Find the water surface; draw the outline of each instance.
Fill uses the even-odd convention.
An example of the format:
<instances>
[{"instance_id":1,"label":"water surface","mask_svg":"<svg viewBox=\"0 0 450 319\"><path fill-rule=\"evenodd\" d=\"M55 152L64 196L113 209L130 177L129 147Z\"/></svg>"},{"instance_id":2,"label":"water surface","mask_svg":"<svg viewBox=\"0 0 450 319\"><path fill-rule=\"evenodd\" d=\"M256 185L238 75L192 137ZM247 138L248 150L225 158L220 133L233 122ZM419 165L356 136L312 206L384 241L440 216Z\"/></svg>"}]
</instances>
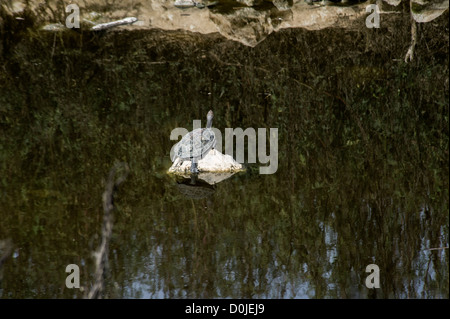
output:
<instances>
[{"instance_id":1,"label":"water surface","mask_svg":"<svg viewBox=\"0 0 450 319\"><path fill-rule=\"evenodd\" d=\"M158 30L147 31L47 33L19 27L10 21L12 29L1 29L0 82L0 240L10 239L13 249L0 270L0 297L5 298L82 298L84 291L65 288L67 264L79 265L82 285L87 290L92 286L94 269L92 254L100 242L103 215L102 196L109 170L118 162L127 162L131 172L115 193L114 222L102 297L109 298L449 298L448 211L448 97L448 13L431 23L420 25L420 38L414 62L407 64L402 61L409 44L409 16L404 16L378 30L314 30L288 29L273 34L253 49L214 35ZM171 164L168 152L175 142L168 138L175 127L192 128L192 119L204 119L209 108L215 112L213 126L223 131L226 127L279 128L278 171L273 175L259 175L260 163L247 163L247 169L214 186L205 198L193 199L181 191L176 179L166 173ZM369 263L380 267L380 289L368 289L365 285Z\"/></svg>"}]
</instances>

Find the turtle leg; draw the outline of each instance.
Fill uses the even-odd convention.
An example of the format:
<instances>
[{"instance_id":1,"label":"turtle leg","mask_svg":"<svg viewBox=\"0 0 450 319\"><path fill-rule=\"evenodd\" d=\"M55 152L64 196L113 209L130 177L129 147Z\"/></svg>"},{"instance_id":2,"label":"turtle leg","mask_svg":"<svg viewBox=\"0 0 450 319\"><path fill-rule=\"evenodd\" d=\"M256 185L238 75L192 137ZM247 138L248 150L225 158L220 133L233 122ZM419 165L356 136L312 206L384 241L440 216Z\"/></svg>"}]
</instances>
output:
<instances>
[{"instance_id":1,"label":"turtle leg","mask_svg":"<svg viewBox=\"0 0 450 319\"><path fill-rule=\"evenodd\" d=\"M197 163L197 159L192 159L191 169L191 173L193 174L197 174L198 172Z\"/></svg>"}]
</instances>

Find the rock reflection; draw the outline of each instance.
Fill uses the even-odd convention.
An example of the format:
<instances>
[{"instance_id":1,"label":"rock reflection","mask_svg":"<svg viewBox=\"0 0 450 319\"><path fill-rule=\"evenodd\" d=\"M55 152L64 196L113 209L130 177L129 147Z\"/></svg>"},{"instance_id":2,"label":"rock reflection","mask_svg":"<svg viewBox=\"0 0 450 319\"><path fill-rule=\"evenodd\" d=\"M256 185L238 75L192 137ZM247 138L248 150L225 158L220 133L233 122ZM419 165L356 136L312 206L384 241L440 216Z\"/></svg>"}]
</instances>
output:
<instances>
[{"instance_id":1,"label":"rock reflection","mask_svg":"<svg viewBox=\"0 0 450 319\"><path fill-rule=\"evenodd\" d=\"M189 198L196 199L201 199L209 197L213 195L215 191L215 187L209 183L205 181L199 176L196 174L192 174L190 178L186 178L177 181L177 185L180 192L184 195Z\"/></svg>"}]
</instances>

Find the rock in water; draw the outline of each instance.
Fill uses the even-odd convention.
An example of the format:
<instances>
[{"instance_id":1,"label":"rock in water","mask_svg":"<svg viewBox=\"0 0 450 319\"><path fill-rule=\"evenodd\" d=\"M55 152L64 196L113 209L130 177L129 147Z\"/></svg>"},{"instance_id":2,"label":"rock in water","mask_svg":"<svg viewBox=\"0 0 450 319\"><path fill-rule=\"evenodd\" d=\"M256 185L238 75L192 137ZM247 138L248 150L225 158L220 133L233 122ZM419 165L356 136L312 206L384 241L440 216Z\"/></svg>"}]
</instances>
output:
<instances>
[{"instance_id":1,"label":"rock in water","mask_svg":"<svg viewBox=\"0 0 450 319\"><path fill-rule=\"evenodd\" d=\"M243 171L244 169L243 165L237 162L229 155L225 155L215 149L209 151L207 155L198 161L198 170L201 172L232 172ZM177 174L189 173L191 168L191 161L187 160L182 161L177 159L170 168L168 172L171 173L179 173Z\"/></svg>"}]
</instances>

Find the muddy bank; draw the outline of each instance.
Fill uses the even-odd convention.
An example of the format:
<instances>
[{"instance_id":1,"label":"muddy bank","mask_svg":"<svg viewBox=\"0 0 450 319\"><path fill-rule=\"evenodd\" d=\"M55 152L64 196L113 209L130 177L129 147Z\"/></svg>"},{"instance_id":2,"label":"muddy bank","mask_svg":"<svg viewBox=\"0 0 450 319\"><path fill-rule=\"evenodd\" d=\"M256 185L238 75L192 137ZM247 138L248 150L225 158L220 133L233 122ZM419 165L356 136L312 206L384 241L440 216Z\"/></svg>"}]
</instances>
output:
<instances>
[{"instance_id":1,"label":"muddy bank","mask_svg":"<svg viewBox=\"0 0 450 319\"><path fill-rule=\"evenodd\" d=\"M120 29L159 29L168 31L181 30L203 34L217 33L226 38L253 47L265 39L272 33L289 28L304 28L310 30L318 30L328 28L343 28L352 30L366 28L366 21L369 15L374 13L373 1L289 1L285 0L263 1L211 1L195 2L191 0L166 0L136 1L126 0L119 3L110 4L103 0L89 0L78 3L72 2L78 5L80 12L82 26L91 27L95 24L109 22L129 17L136 17L138 21L128 26L121 26ZM448 9L448 0L442 0L432 1L426 4L419 1L409 3L405 1L386 0L377 2L377 9L380 15L380 24L388 23L394 16L411 14L417 22L429 22L436 18ZM25 11L35 16L41 27L50 24L58 24L64 27L67 18L73 11L67 10L60 1L51 0L44 3L39 1L9 0L2 7L20 19Z\"/></svg>"}]
</instances>

